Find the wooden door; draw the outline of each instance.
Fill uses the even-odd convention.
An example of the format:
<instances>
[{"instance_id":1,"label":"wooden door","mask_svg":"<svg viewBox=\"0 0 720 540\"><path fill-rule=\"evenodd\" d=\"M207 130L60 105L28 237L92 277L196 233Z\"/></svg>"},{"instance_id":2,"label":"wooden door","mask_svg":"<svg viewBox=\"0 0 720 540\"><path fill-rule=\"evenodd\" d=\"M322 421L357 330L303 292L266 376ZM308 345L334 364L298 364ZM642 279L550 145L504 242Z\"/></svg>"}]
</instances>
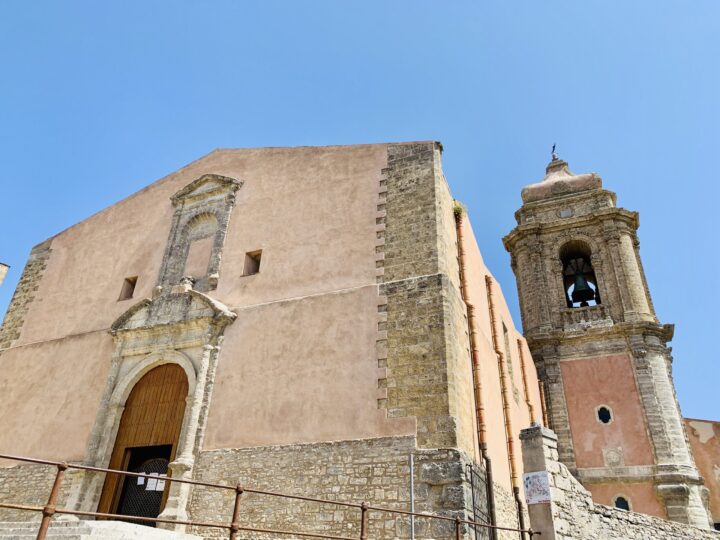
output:
<instances>
[{"instance_id":1,"label":"wooden door","mask_svg":"<svg viewBox=\"0 0 720 540\"><path fill-rule=\"evenodd\" d=\"M164 364L148 372L135 385L126 402L108 468L113 469L128 470L132 449L171 445L170 461L174 460L183 420L188 392L188 382L184 370L176 364ZM119 475L107 474L97 512L116 513L124 481ZM163 506L169 486L166 482Z\"/></svg>"}]
</instances>

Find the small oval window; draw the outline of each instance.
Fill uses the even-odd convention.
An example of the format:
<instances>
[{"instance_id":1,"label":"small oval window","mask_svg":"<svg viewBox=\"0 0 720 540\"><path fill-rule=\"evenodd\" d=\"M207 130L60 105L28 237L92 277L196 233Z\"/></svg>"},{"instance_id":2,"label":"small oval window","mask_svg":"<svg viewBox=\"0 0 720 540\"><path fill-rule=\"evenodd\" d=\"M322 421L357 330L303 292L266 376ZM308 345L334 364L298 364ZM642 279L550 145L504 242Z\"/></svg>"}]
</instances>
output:
<instances>
[{"instance_id":1,"label":"small oval window","mask_svg":"<svg viewBox=\"0 0 720 540\"><path fill-rule=\"evenodd\" d=\"M630 510L629 502L625 497L619 496L614 500L614 505L616 508L628 511Z\"/></svg>"},{"instance_id":2,"label":"small oval window","mask_svg":"<svg viewBox=\"0 0 720 540\"><path fill-rule=\"evenodd\" d=\"M609 424L612 419L612 414L609 408L604 406L602 406L597 409L598 420L604 424Z\"/></svg>"}]
</instances>

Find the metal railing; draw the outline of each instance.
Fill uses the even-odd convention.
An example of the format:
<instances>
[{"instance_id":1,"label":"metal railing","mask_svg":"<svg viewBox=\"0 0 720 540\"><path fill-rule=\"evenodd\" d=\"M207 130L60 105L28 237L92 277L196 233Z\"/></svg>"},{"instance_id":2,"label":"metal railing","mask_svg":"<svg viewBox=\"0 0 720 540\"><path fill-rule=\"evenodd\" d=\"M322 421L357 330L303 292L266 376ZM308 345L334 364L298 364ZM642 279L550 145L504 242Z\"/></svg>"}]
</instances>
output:
<instances>
[{"instance_id":1,"label":"metal railing","mask_svg":"<svg viewBox=\"0 0 720 540\"><path fill-rule=\"evenodd\" d=\"M55 466L57 470L46 504L41 506L0 502L0 508L28 511L41 512L42 516L36 540L45 540L52 517L56 514L64 514L87 517L112 518L150 523L158 523L224 529L229 531L229 540L237 540L239 531L339 540L368 540L369 511L453 522L456 540L462 539L462 529L464 525L517 532L523 537L526 533L530 539L541 534L531 529L521 529L504 527L463 519L458 516L452 517L426 513L413 512L374 506L367 503L350 503L276 492L245 487L239 483L235 486L167 477L163 479L167 482L176 482L235 492L232 516L230 523L225 523L133 516L120 514L83 511L57 507L58 499L66 471L72 469L121 475L127 477L158 479L155 475L118 470L12 455L0 454L0 459L43 465ZM332 505L360 510L360 537L337 536L328 534L293 531L244 526L240 526L241 496L247 493Z\"/></svg>"}]
</instances>

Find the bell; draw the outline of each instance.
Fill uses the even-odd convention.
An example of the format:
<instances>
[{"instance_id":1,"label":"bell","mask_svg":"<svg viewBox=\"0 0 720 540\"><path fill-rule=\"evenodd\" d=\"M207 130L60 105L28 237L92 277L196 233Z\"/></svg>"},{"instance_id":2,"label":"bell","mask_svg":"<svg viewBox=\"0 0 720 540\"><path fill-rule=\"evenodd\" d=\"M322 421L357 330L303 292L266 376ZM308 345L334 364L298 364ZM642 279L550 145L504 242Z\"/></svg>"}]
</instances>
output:
<instances>
[{"instance_id":1,"label":"bell","mask_svg":"<svg viewBox=\"0 0 720 540\"><path fill-rule=\"evenodd\" d=\"M587 301L595 299L595 293L590 287L584 276L578 273L575 278L574 289L572 293L572 301L581 303L581 307L588 307Z\"/></svg>"}]
</instances>

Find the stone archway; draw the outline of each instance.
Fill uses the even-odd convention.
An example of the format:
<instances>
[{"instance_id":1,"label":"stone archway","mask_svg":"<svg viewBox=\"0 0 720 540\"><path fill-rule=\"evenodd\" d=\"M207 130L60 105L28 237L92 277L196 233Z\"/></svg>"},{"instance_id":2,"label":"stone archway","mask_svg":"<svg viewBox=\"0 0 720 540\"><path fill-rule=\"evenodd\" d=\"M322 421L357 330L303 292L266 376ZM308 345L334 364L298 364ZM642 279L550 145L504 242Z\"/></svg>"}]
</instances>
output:
<instances>
[{"instance_id":1,"label":"stone archway","mask_svg":"<svg viewBox=\"0 0 720 540\"><path fill-rule=\"evenodd\" d=\"M141 469L145 462L165 463L164 470L146 471L167 474L167 465L176 457L185 412L189 381L182 367L172 363L166 363L155 367L143 375L132 388L123 410L109 464L110 469L130 470ZM156 483L144 482L142 490L137 488L135 478L123 479L115 475L107 475L98 506L98 512L142 515L146 517L156 517L164 506L168 490L163 482L159 490ZM138 514L129 509L134 505L140 505Z\"/></svg>"}]
</instances>

